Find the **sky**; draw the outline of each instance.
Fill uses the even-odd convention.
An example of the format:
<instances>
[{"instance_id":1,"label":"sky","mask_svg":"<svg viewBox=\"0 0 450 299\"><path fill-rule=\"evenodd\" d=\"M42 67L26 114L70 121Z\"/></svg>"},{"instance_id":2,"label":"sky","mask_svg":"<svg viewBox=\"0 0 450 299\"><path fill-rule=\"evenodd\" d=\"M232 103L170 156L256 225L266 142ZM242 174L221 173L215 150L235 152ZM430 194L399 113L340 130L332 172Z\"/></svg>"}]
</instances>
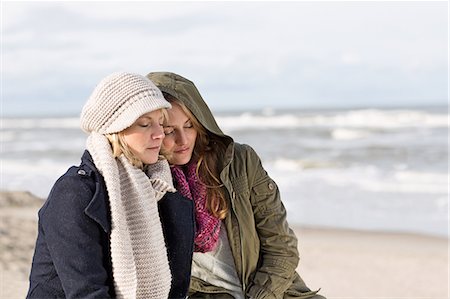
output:
<instances>
[{"instance_id":1,"label":"sky","mask_svg":"<svg viewBox=\"0 0 450 299\"><path fill-rule=\"evenodd\" d=\"M1 1L1 116L36 115L78 115L95 86L102 78L115 71L129 71L144 75L152 71L171 71L186 77L194 82L213 111L242 109L283 108L341 108L404 107L436 105L448 105L449 63L448 1L347 1L315 2L295 1L234 1L162 2L150 1L128 2L34 2Z\"/></svg>"}]
</instances>

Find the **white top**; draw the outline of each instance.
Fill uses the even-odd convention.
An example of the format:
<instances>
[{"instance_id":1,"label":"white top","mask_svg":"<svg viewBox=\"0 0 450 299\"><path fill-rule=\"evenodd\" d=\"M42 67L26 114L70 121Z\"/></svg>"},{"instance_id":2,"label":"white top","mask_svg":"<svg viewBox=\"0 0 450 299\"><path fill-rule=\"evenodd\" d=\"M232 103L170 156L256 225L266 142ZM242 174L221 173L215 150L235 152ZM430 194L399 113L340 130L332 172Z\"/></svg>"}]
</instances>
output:
<instances>
[{"instance_id":1,"label":"white top","mask_svg":"<svg viewBox=\"0 0 450 299\"><path fill-rule=\"evenodd\" d=\"M245 297L243 293L242 286L237 274L231 250L228 239L226 228L222 221L218 242L214 250L206 253L194 252L193 256L192 271L192 276L203 280L212 285L222 287L231 292L235 299L244 299Z\"/></svg>"}]
</instances>

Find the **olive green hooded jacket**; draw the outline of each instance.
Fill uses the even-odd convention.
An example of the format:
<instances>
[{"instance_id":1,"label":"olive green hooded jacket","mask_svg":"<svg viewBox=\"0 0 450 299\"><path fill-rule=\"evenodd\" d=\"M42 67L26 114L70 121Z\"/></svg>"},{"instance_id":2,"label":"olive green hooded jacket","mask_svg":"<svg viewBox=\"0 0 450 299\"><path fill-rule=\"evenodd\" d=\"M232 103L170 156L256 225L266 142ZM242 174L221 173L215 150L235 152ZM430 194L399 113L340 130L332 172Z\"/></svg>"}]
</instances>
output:
<instances>
[{"instance_id":1,"label":"olive green hooded jacket","mask_svg":"<svg viewBox=\"0 0 450 299\"><path fill-rule=\"evenodd\" d=\"M185 78L174 73L162 72L156 72L146 75L161 91L166 92L184 103L203 126L212 133L226 139L229 144L226 153L220 177L226 189L229 207L229 212L224 220L227 230L229 242L234 259L237 273L242 285L244 293L251 298L325 298L308 289L296 271L299 260L299 255L297 247L297 239L286 220L286 211L280 199L278 187L263 168L259 157L250 146L236 143L219 128L210 110L193 83ZM192 277L190 287L190 298L232 298L224 288L210 285L196 277Z\"/></svg>"}]
</instances>

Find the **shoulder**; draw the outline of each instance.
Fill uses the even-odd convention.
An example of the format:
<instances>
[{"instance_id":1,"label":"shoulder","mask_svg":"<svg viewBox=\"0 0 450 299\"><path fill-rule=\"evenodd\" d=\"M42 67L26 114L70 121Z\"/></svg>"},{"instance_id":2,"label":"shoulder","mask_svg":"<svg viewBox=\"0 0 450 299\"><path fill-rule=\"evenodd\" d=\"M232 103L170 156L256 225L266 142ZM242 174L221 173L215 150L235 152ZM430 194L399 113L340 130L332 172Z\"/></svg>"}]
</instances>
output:
<instances>
[{"instance_id":1,"label":"shoulder","mask_svg":"<svg viewBox=\"0 0 450 299\"><path fill-rule=\"evenodd\" d=\"M234 150L233 157L228 170L227 173L228 178L232 181L240 181L247 180L249 185L253 184L253 182L258 174L264 172L262 165L261 160L259 156L256 152L251 146L246 144L235 143L233 144Z\"/></svg>"},{"instance_id":2,"label":"shoulder","mask_svg":"<svg viewBox=\"0 0 450 299\"><path fill-rule=\"evenodd\" d=\"M66 214L73 212L82 212L88 206L96 191L97 187L97 182L98 180L96 170L82 163L80 166L73 166L68 169L66 173L61 176L54 184L44 205L39 213L40 216L51 211L56 212L60 212Z\"/></svg>"},{"instance_id":3,"label":"shoulder","mask_svg":"<svg viewBox=\"0 0 450 299\"><path fill-rule=\"evenodd\" d=\"M251 167L252 165L259 164L260 162L260 158L258 154L256 152L251 146L246 144L235 143L233 144L234 148L234 152L232 164L236 166L243 165L247 167Z\"/></svg>"}]
</instances>

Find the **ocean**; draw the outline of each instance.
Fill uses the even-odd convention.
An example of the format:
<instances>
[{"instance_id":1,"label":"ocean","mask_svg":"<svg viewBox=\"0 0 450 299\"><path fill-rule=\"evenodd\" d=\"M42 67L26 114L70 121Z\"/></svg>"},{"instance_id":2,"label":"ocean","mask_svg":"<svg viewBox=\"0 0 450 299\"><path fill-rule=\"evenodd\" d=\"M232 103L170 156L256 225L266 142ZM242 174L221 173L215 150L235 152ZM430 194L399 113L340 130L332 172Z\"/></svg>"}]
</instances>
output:
<instances>
[{"instance_id":1,"label":"ocean","mask_svg":"<svg viewBox=\"0 0 450 299\"><path fill-rule=\"evenodd\" d=\"M385 109L288 110L266 109L256 111L216 112L217 120L224 132L230 135L238 142L251 145L260 156L264 167L279 186L283 202L288 212L289 223L302 226L413 233L441 236L448 236L449 211L448 138L449 121L447 107L431 107L427 108ZM54 182L69 166L78 164L85 146L86 134L80 131L78 117L6 117L1 120L1 173L0 190L27 190L43 198L47 196Z\"/></svg>"}]
</instances>

